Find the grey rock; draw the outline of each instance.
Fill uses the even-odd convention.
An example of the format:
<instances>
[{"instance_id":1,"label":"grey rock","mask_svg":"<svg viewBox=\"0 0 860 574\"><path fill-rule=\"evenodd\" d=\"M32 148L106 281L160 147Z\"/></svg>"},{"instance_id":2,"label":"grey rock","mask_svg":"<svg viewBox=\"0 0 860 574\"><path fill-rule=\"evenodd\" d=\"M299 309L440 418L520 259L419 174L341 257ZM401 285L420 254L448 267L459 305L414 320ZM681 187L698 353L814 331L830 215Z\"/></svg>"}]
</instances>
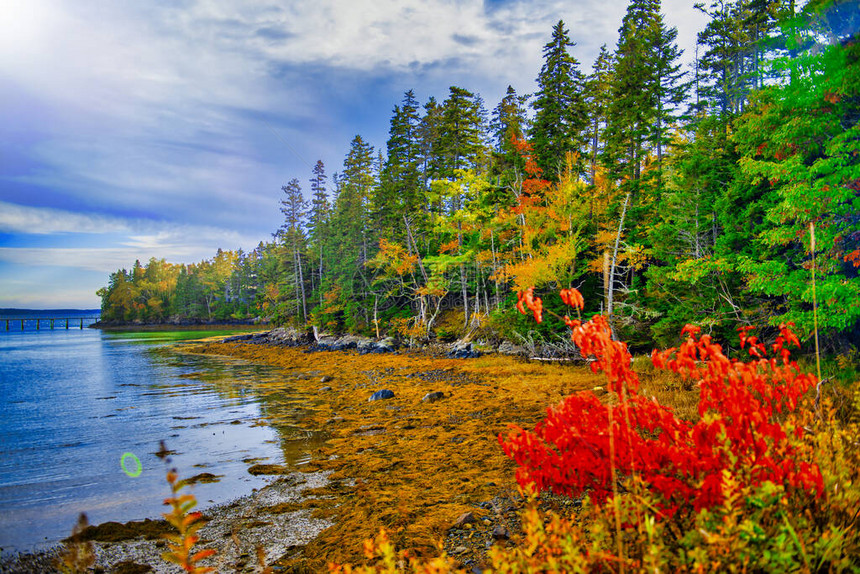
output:
<instances>
[{"instance_id":1,"label":"grey rock","mask_svg":"<svg viewBox=\"0 0 860 574\"><path fill-rule=\"evenodd\" d=\"M497 525L494 529L492 535L494 539L499 540L507 540L510 536L508 531L506 527L502 525Z\"/></svg>"},{"instance_id":2,"label":"grey rock","mask_svg":"<svg viewBox=\"0 0 860 574\"><path fill-rule=\"evenodd\" d=\"M388 389L383 389L373 393L369 398L368 401L374 401L386 399L390 399L394 397L394 392Z\"/></svg>"},{"instance_id":3,"label":"grey rock","mask_svg":"<svg viewBox=\"0 0 860 574\"><path fill-rule=\"evenodd\" d=\"M431 403L445 398L445 392L435 391L426 394L422 399L422 402L429 402Z\"/></svg>"},{"instance_id":4,"label":"grey rock","mask_svg":"<svg viewBox=\"0 0 860 574\"><path fill-rule=\"evenodd\" d=\"M455 528L459 528L463 527L467 524L472 524L477 522L477 520L473 513L470 512L466 512L460 515L453 525Z\"/></svg>"},{"instance_id":5,"label":"grey rock","mask_svg":"<svg viewBox=\"0 0 860 574\"><path fill-rule=\"evenodd\" d=\"M332 391L332 387L328 386L324 386L319 389L319 392L327 392Z\"/></svg>"},{"instance_id":6,"label":"grey rock","mask_svg":"<svg viewBox=\"0 0 860 574\"><path fill-rule=\"evenodd\" d=\"M447 354L448 357L453 358L476 358L482 356L482 353L474 348L471 342L457 341L452 345L451 349Z\"/></svg>"},{"instance_id":7,"label":"grey rock","mask_svg":"<svg viewBox=\"0 0 860 574\"><path fill-rule=\"evenodd\" d=\"M324 375L326 376L321 377L320 382L324 384L333 380L333 377L328 375Z\"/></svg>"}]
</instances>

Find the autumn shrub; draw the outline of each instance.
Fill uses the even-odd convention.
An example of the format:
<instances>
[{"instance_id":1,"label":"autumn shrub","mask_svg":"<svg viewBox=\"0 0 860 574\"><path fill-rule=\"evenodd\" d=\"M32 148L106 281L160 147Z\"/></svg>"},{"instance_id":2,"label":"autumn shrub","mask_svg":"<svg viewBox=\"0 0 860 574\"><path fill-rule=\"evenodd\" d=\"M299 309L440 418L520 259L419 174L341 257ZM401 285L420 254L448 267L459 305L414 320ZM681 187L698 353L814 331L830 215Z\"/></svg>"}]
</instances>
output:
<instances>
[{"instance_id":1,"label":"autumn shrub","mask_svg":"<svg viewBox=\"0 0 860 574\"><path fill-rule=\"evenodd\" d=\"M81 513L77 523L73 529L72 534L65 542L61 551L54 562L54 566L63 574L84 574L92 568L95 562L94 548L92 542L85 539L83 535L89 526L86 514Z\"/></svg>"},{"instance_id":2,"label":"autumn shrub","mask_svg":"<svg viewBox=\"0 0 860 574\"><path fill-rule=\"evenodd\" d=\"M553 529L531 529L526 519L526 545L513 553L509 560L525 567L516 571L543 570L561 555L567 556L564 571L668 568L685 570L810 571L860 568L857 527L858 425L836 426L824 404L816 410L806 393L817 381L792 363L787 346L800 344L788 325L782 326L775 342L768 349L745 329L740 329L740 345L753 357L750 362L733 361L695 327L687 326L682 346L651 354L655 367L676 372L699 387L698 421L692 422L677 417L673 410L639 394L639 382L625 344L613 340L606 319L600 315L587 322L563 317L583 355L593 357L592 370L604 372L614 400L602 401L589 392L574 394L547 411L547 417L530 432L517 427L498 439L506 453L518 463L517 480L524 487L589 498L579 522L550 520ZM530 290L520 295L520 312L532 311L536 320L542 321L543 304ZM566 303L581 309L581 296L568 291L561 294Z\"/></svg>"},{"instance_id":3,"label":"autumn shrub","mask_svg":"<svg viewBox=\"0 0 860 574\"><path fill-rule=\"evenodd\" d=\"M168 551L162 553L162 558L167 561L179 565L184 571L194 574L203 574L216 571L214 568L201 566L199 562L215 554L215 549L206 549L194 552L193 548L200 538L195 533L206 524L200 512L192 511L197 503L194 494L181 494L182 489L189 483L185 480L180 480L175 469L170 469L166 476L171 488L172 495L165 500L164 504L171 507L171 512L162 514L169 524L175 527L177 532L164 535L167 540Z\"/></svg>"}]
</instances>

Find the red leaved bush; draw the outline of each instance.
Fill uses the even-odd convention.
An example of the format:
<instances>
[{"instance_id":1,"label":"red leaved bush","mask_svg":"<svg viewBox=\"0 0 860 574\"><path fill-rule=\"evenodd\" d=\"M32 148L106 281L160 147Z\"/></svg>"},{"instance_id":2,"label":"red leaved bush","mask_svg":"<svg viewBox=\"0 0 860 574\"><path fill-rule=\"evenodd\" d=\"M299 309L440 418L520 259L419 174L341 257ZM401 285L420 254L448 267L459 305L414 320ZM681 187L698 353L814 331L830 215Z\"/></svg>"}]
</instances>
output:
<instances>
[{"instance_id":1,"label":"red leaved bush","mask_svg":"<svg viewBox=\"0 0 860 574\"><path fill-rule=\"evenodd\" d=\"M592 370L606 374L609 389L617 395L616 405L603 404L592 392L575 393L547 411L547 417L530 432L514 426L507 436L498 436L505 453L518 463L517 479L521 486L532 484L539 489L577 496L587 491L594 501L603 502L613 493L613 475L637 476L662 498L661 514L672 515L679 507L691 505L696 510L721 504L727 493L722 489L726 473L747 484L758 485L767 481L782 485L789 491L802 490L820 497L824 489L821 471L815 464L803 461L797 446L804 430L780 419L797 408L801 396L816 382L813 376L801 373L785 345L800 343L789 326L782 326L769 356L766 347L748 334L749 328L740 329L740 343L755 359L746 363L728 359L708 335L700 335L699 328L687 325L682 333L688 335L682 346L651 354L655 367L673 371L699 384L699 421L694 423L677 418L671 409L638 394L639 382L625 343L612 340L607 319L599 315L586 322L564 316L572 338L584 357L593 357ZM542 321L542 302L529 290L520 294L519 310L529 306L538 321ZM581 310L583 297L574 289L562 291L564 303Z\"/></svg>"}]
</instances>

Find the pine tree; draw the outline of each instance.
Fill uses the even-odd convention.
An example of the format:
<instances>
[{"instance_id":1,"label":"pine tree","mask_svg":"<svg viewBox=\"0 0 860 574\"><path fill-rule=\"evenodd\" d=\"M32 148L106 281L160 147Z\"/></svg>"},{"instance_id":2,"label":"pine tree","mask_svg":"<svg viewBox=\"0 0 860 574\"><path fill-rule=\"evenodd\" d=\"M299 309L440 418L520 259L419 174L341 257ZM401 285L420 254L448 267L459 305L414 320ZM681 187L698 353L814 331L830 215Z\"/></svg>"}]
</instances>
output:
<instances>
[{"instance_id":1,"label":"pine tree","mask_svg":"<svg viewBox=\"0 0 860 574\"><path fill-rule=\"evenodd\" d=\"M498 105L494 108L489 126L495 154L493 173L498 175L516 167L522 172L522 159L512 142L512 138L523 139L528 128L528 120L525 107L528 98L524 96L519 96L513 87L508 85L505 96Z\"/></svg>"},{"instance_id":2,"label":"pine tree","mask_svg":"<svg viewBox=\"0 0 860 574\"><path fill-rule=\"evenodd\" d=\"M676 41L678 33L676 28L667 28L663 22L662 15L658 14L658 21L659 29L654 49L655 97L657 109L656 114L656 121L652 128L651 141L656 148L658 166L662 171L663 150L669 139L667 134L675 122L683 117L681 113L682 106L686 101L691 84L686 79L687 72L681 71L680 59L683 51L678 48Z\"/></svg>"},{"instance_id":3,"label":"pine tree","mask_svg":"<svg viewBox=\"0 0 860 574\"><path fill-rule=\"evenodd\" d=\"M292 259L294 279L297 293L300 298L300 308L303 321L307 321L307 308L303 274L303 267L301 253L304 247L305 238L304 233L304 220L307 214L307 203L303 198L301 186L298 179L294 178L285 186L281 187L286 197L280 201L281 205L281 211L286 219L276 234L283 242L289 251Z\"/></svg>"},{"instance_id":4,"label":"pine tree","mask_svg":"<svg viewBox=\"0 0 860 574\"><path fill-rule=\"evenodd\" d=\"M589 161L590 165L590 181L594 185L598 158L603 145L604 133L606 128L607 116L611 100L612 77L614 58L603 44L592 68L592 72L587 79L586 86L586 101L590 112L591 120L587 134L590 145Z\"/></svg>"},{"instance_id":5,"label":"pine tree","mask_svg":"<svg viewBox=\"0 0 860 574\"><path fill-rule=\"evenodd\" d=\"M659 0L631 0L620 28L612 90L612 99L609 109L604 162L614 179L627 179L634 193L638 189L644 161L649 152L655 153L659 163L668 128L688 90L688 84L682 82L683 75L677 62L681 54L675 43L677 32L674 28L668 30L663 22Z\"/></svg>"},{"instance_id":6,"label":"pine tree","mask_svg":"<svg viewBox=\"0 0 860 574\"><path fill-rule=\"evenodd\" d=\"M702 92L710 108L727 122L743 112L750 91L763 86L764 74L763 60L770 48L770 37L776 26L776 16L781 2L772 0L713 0L707 9L702 2L695 6L711 19L703 31L698 34L698 44L706 49L698 63L703 75Z\"/></svg>"},{"instance_id":7,"label":"pine tree","mask_svg":"<svg viewBox=\"0 0 860 574\"><path fill-rule=\"evenodd\" d=\"M575 166L577 171L582 172L588 116L584 93L585 78L579 69L579 63L568 50L575 45L564 28L564 24L561 20L554 26L551 41L545 45L543 50L544 62L537 80L538 89L532 106L536 113L530 133L534 151L545 178L558 179L566 164L566 154L571 151L580 155Z\"/></svg>"},{"instance_id":8,"label":"pine tree","mask_svg":"<svg viewBox=\"0 0 860 574\"><path fill-rule=\"evenodd\" d=\"M338 192L333 211L329 239L332 248L326 250L329 258L328 268L331 272L326 280L329 286L337 286L343 297L350 299L354 296L365 294L366 288L363 273L364 263L372 257L375 244L375 237L370 210L372 197L377 181L374 171L374 148L358 134L351 142L349 152L344 160L342 173L336 180ZM357 317L351 316L346 319L354 322Z\"/></svg>"},{"instance_id":9,"label":"pine tree","mask_svg":"<svg viewBox=\"0 0 860 574\"><path fill-rule=\"evenodd\" d=\"M438 134L435 174L437 178L453 179L456 170L477 168L484 151L485 113L479 96L465 89L452 85L449 89L449 97L443 102Z\"/></svg>"},{"instance_id":10,"label":"pine tree","mask_svg":"<svg viewBox=\"0 0 860 574\"><path fill-rule=\"evenodd\" d=\"M381 235L390 239L396 236L395 230L402 230L402 218L415 215L420 212L424 202L423 186L421 182L419 136L420 118L418 112L419 106L413 91L408 90L400 106L395 106L393 115L390 122L389 139L387 143L387 156L380 174L380 185L374 197L375 202L374 211Z\"/></svg>"},{"instance_id":11,"label":"pine tree","mask_svg":"<svg viewBox=\"0 0 860 574\"><path fill-rule=\"evenodd\" d=\"M442 118L442 107L432 95L424 106L424 115L421 119L419 127L419 153L422 177L422 183L425 190L429 188L429 182L440 177L438 169L441 163L438 157L440 153L440 146L439 142Z\"/></svg>"},{"instance_id":12,"label":"pine tree","mask_svg":"<svg viewBox=\"0 0 860 574\"><path fill-rule=\"evenodd\" d=\"M331 206L326 187L327 177L324 164L321 160L317 160L313 170L313 175L310 180L312 196L310 214L307 225L309 239L318 256L318 268L317 275L320 287L323 283L324 265L325 236L327 231L326 226L331 215ZM320 302L322 302L322 288L319 289Z\"/></svg>"}]
</instances>

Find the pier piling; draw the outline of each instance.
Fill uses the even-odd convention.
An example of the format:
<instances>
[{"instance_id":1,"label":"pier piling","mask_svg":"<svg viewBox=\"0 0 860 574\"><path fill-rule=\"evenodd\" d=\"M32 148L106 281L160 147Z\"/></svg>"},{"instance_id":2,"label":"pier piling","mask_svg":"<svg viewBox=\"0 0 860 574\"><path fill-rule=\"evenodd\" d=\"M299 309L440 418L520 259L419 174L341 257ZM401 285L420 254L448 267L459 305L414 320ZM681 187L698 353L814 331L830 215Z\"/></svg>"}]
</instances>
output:
<instances>
[{"instance_id":1,"label":"pier piling","mask_svg":"<svg viewBox=\"0 0 860 574\"><path fill-rule=\"evenodd\" d=\"M25 332L27 323L35 323L35 330L41 331L41 321L47 321L51 331L61 327L64 321L66 330L70 329L71 326L76 324L82 331L86 325L98 322L99 316L93 316L91 317L46 317L0 318L0 322L5 321L5 331L12 331L11 325L16 322L20 321L20 330ZM1 331L3 326L0 326Z\"/></svg>"}]
</instances>

